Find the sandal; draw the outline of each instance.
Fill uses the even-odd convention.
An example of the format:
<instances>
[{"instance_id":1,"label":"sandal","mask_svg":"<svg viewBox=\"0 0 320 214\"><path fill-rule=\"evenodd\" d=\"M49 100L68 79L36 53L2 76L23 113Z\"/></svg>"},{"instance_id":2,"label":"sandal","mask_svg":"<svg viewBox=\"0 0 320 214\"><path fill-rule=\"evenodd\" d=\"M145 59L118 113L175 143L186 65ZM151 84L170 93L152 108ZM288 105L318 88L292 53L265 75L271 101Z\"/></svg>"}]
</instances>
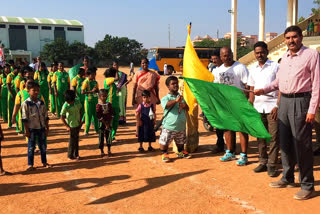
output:
<instances>
[{"instance_id":1,"label":"sandal","mask_svg":"<svg viewBox=\"0 0 320 214\"><path fill-rule=\"evenodd\" d=\"M143 147L139 147L138 151L141 153L145 152L144 148Z\"/></svg>"},{"instance_id":2,"label":"sandal","mask_svg":"<svg viewBox=\"0 0 320 214\"><path fill-rule=\"evenodd\" d=\"M149 148L148 146L148 151L151 152L157 151L152 147L150 146Z\"/></svg>"}]
</instances>

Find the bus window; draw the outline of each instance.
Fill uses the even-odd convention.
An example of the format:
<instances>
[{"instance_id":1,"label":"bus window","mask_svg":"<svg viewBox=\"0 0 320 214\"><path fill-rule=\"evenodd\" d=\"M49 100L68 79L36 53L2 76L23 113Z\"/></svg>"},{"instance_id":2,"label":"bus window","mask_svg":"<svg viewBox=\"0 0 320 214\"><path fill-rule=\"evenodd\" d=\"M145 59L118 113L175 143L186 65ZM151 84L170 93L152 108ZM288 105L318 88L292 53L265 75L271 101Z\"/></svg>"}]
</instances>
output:
<instances>
[{"instance_id":1,"label":"bus window","mask_svg":"<svg viewBox=\"0 0 320 214\"><path fill-rule=\"evenodd\" d=\"M147 59L150 60L154 57L158 57L156 55L156 49L149 49L147 56Z\"/></svg>"}]
</instances>

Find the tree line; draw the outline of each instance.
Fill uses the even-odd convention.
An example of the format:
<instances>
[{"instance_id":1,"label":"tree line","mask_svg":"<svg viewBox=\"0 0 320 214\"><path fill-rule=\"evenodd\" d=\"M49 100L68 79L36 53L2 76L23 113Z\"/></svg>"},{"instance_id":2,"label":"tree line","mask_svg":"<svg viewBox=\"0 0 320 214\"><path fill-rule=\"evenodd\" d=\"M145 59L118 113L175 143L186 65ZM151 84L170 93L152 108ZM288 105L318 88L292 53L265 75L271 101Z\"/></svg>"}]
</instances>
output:
<instances>
[{"instance_id":1,"label":"tree line","mask_svg":"<svg viewBox=\"0 0 320 214\"><path fill-rule=\"evenodd\" d=\"M143 44L133 39L130 39L126 37L121 37L113 36L106 34L103 40L97 42L94 47L90 47L83 43L77 41L73 43L70 43L62 38L58 38L54 41L45 45L41 53L41 57L46 61L52 62L55 61L63 61L70 65L77 64L81 59L85 55L89 56L91 61L95 64L99 66L104 66L111 63L112 61L117 60L120 64L127 65L132 61L136 64L139 64L141 58L147 56L147 49L143 49Z\"/></svg>"}]
</instances>

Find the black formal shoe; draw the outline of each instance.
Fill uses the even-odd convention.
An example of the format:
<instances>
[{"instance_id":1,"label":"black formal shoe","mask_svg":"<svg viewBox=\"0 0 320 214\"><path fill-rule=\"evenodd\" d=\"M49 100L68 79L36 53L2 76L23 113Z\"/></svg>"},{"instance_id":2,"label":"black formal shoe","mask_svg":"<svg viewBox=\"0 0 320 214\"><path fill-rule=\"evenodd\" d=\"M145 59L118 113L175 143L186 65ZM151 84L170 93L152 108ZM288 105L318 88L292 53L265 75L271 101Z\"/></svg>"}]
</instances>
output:
<instances>
[{"instance_id":1,"label":"black formal shoe","mask_svg":"<svg viewBox=\"0 0 320 214\"><path fill-rule=\"evenodd\" d=\"M320 147L314 151L313 154L315 156L320 156Z\"/></svg>"},{"instance_id":2,"label":"black formal shoe","mask_svg":"<svg viewBox=\"0 0 320 214\"><path fill-rule=\"evenodd\" d=\"M268 176L273 177L277 177L278 176L278 172L276 167L275 166L271 166L269 167L268 168Z\"/></svg>"},{"instance_id":3,"label":"black formal shoe","mask_svg":"<svg viewBox=\"0 0 320 214\"><path fill-rule=\"evenodd\" d=\"M261 164L253 170L255 173L258 173L267 171L267 166L262 164Z\"/></svg>"}]
</instances>

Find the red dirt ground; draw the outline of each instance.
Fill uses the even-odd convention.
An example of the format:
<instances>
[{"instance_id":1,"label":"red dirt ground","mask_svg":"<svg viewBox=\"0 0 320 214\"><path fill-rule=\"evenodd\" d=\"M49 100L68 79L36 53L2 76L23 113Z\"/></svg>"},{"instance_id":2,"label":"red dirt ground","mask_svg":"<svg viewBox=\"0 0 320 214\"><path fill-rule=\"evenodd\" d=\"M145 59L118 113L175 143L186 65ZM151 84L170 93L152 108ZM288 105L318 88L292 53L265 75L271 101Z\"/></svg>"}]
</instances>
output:
<instances>
[{"instance_id":1,"label":"red dirt ground","mask_svg":"<svg viewBox=\"0 0 320 214\"><path fill-rule=\"evenodd\" d=\"M79 162L69 161L67 157L68 134L61 122L57 119L50 120L51 129L48 139L48 161L55 166L49 169L39 167L36 171L28 174L25 170L27 166L27 145L24 138L16 135L14 129L8 130L6 124L2 124L6 140L2 142L2 156L5 169L14 175L0 177L0 213L147 213L300 213L319 213L320 193L320 160L318 156L315 160L315 170L316 192L318 196L307 201L296 201L292 197L300 188L282 189L273 189L268 186L269 182L274 181L280 178L269 178L266 173L255 174L252 170L257 166L258 157L256 140L251 137L249 160L251 164L244 167L236 167L235 161L224 163L219 162L220 155L213 155L210 150L217 140L215 134L205 131L200 120L200 146L197 152L193 154L193 158L186 160L175 158L175 154L169 153L173 160L169 163L162 163L159 151L152 153L148 152L141 154L137 152L138 144L135 135L135 127L134 112L131 106L131 97L132 85L129 84L128 109L128 125L119 127L116 143L112 147L114 157L101 159L99 155L97 134L91 134L87 137L81 135L80 142L80 155L83 159ZM164 84L165 77L161 77L160 88L161 97L167 93L167 89ZM103 70L99 69L98 79L101 86L103 79L102 75ZM35 166L41 166L39 154L35 158ZM158 105L158 113L160 118L162 110ZM128 72L128 68L122 68L123 71ZM159 148L158 142L153 147Z\"/></svg>"}]
</instances>

